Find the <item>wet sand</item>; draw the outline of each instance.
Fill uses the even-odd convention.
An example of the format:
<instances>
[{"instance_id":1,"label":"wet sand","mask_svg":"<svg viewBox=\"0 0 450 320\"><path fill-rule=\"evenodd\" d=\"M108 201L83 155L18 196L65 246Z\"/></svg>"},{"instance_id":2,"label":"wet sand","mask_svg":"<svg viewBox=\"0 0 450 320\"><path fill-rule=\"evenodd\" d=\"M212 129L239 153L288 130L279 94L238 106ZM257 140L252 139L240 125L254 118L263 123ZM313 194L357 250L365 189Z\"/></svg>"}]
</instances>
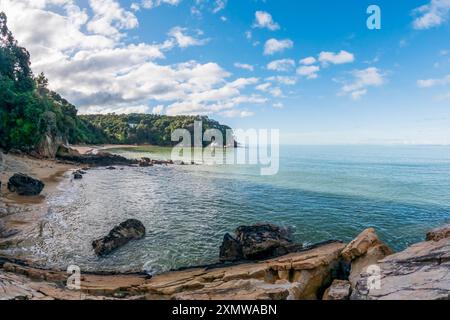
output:
<instances>
[{"instance_id":1,"label":"wet sand","mask_svg":"<svg viewBox=\"0 0 450 320\"><path fill-rule=\"evenodd\" d=\"M69 171L76 168L74 166L60 163L53 160L36 159L23 155L16 155L0 153L0 179L1 183L0 198L0 255L7 256L17 246L25 242L32 241L36 241L42 228L42 224L43 218L48 211L46 198L58 190L60 183L70 179ZM45 188L39 196L25 197L9 192L7 188L7 184L10 177L16 173L22 173L40 180L45 183ZM26 258L24 257L15 257L18 258Z\"/></svg>"}]
</instances>

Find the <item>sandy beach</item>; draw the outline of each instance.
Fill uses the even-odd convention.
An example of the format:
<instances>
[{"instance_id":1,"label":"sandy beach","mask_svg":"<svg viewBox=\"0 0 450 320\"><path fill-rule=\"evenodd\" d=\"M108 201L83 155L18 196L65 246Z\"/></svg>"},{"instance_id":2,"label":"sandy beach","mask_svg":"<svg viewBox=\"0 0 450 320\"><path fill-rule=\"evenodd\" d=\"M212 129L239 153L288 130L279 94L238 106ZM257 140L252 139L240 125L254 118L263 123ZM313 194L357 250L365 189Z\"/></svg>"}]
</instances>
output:
<instances>
[{"instance_id":1,"label":"sandy beach","mask_svg":"<svg viewBox=\"0 0 450 320\"><path fill-rule=\"evenodd\" d=\"M39 235L39 231L42 227L42 219L47 212L47 204L45 199L58 190L57 189L58 185L66 179L70 179L67 172L75 168L74 166L60 163L53 160L37 159L24 155L17 155L0 153L0 179L1 183L0 202L0 249L12 249L17 245L26 241L34 241ZM16 173L22 173L42 181L46 185L43 191L39 196L29 197L22 197L8 191L7 184L10 177ZM26 258L24 257L15 257L18 258Z\"/></svg>"}]
</instances>

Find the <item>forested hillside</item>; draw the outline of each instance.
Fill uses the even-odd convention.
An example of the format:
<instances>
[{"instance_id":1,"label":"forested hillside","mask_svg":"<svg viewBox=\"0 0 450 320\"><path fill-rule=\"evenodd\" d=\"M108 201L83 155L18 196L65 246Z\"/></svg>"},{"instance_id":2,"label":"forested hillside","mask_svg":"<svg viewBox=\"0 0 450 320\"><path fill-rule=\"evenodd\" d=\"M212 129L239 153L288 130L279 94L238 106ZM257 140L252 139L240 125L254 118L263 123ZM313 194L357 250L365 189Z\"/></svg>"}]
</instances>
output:
<instances>
[{"instance_id":1,"label":"forested hillside","mask_svg":"<svg viewBox=\"0 0 450 320\"><path fill-rule=\"evenodd\" d=\"M19 46L7 26L7 18L4 13L0 13L0 148L7 150L14 148L26 151L37 150L47 150L40 153L48 156L55 152L55 145L66 143L75 144L79 143L90 144L109 143L150 144L165 146L171 145L171 134L174 129L185 128L193 130L193 120L202 120L204 129L215 128L221 130L224 134L229 127L221 125L217 122L206 117L179 116L173 117L144 114L118 115L113 114L105 115L94 115L78 116L76 107L63 98L59 94L48 89L48 81L43 73L35 77L32 71L29 51Z\"/></svg>"}]
</instances>

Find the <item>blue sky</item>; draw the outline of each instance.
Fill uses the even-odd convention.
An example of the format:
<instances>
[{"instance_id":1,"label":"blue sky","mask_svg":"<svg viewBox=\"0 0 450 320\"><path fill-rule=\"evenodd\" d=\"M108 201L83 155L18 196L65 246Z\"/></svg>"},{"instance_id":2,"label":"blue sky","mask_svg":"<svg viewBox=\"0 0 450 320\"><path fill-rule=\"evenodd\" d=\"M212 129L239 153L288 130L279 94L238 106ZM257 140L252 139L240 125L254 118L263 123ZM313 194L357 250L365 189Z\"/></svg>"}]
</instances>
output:
<instances>
[{"instance_id":1,"label":"blue sky","mask_svg":"<svg viewBox=\"0 0 450 320\"><path fill-rule=\"evenodd\" d=\"M450 144L450 25L449 21L450 0L345 1L235 0L158 0L118 0L0 0L0 6L8 15L11 28L20 42L31 51L34 72L45 71L55 89L77 105L81 113L112 112L154 112L168 114L205 114L237 128L280 128L283 143L320 144L374 143L379 144ZM368 30L366 8L373 3L381 8L381 30Z\"/></svg>"}]
</instances>

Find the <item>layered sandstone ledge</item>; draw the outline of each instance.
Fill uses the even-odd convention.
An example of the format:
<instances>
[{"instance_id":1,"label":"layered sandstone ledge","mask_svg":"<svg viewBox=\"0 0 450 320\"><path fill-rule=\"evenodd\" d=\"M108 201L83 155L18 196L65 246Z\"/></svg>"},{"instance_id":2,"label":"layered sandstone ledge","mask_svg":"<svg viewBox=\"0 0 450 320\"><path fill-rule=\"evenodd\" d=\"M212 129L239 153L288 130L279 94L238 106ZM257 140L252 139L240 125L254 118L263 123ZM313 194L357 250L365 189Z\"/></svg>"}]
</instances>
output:
<instances>
[{"instance_id":1,"label":"layered sandstone ledge","mask_svg":"<svg viewBox=\"0 0 450 320\"><path fill-rule=\"evenodd\" d=\"M70 290L66 287L68 276L65 272L46 271L25 266L5 259L1 260L0 279L0 299L58 299L67 300L90 299L141 299L145 300L166 299L189 300L247 300L322 299L329 300L352 299L450 299L450 225L432 231L427 236L427 241L412 246L402 252L395 254L383 243L379 240L373 229L367 229L349 244L330 242L281 257L260 262L211 268L199 268L162 274L150 279L144 275L104 275L82 274L80 290ZM378 270L379 274L372 272Z\"/></svg>"}]
</instances>

